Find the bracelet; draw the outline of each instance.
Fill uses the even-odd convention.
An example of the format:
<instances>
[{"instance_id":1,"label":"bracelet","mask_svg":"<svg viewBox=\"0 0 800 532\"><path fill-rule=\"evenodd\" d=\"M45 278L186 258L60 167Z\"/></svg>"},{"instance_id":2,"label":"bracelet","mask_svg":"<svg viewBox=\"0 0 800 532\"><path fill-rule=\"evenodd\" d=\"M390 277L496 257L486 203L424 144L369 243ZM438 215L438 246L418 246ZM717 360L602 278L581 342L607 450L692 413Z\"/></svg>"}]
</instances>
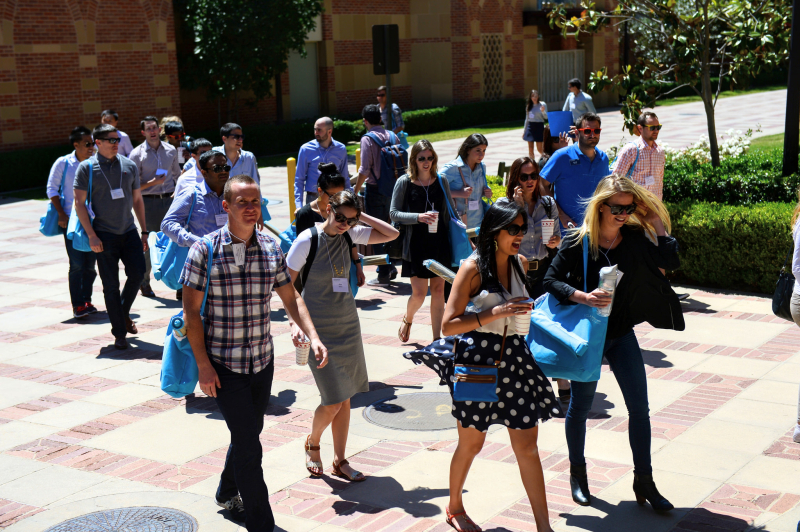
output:
<instances>
[{"instance_id":1,"label":"bracelet","mask_svg":"<svg viewBox=\"0 0 800 532\"><path fill-rule=\"evenodd\" d=\"M363 259L359 258L351 261L355 264L362 264L362 260Z\"/></svg>"},{"instance_id":2,"label":"bracelet","mask_svg":"<svg viewBox=\"0 0 800 532\"><path fill-rule=\"evenodd\" d=\"M480 320L479 315L477 312L475 315L479 325L479 327L482 327L481 321Z\"/></svg>"},{"instance_id":3,"label":"bracelet","mask_svg":"<svg viewBox=\"0 0 800 532\"><path fill-rule=\"evenodd\" d=\"M144 235L148 235L151 233L148 231L142 231L141 234Z\"/></svg>"}]
</instances>

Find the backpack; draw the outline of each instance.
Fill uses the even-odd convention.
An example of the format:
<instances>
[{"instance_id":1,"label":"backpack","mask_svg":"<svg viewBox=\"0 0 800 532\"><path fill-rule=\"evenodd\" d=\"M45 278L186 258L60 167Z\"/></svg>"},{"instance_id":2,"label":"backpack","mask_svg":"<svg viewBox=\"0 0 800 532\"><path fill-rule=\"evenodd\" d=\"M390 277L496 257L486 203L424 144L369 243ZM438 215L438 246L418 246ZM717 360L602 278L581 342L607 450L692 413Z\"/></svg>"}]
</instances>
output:
<instances>
[{"instance_id":1,"label":"backpack","mask_svg":"<svg viewBox=\"0 0 800 532\"><path fill-rule=\"evenodd\" d=\"M310 229L311 231L310 247L306 262L299 278L300 285L295 285L299 293L302 293L302 289L306 282L316 255L318 246L318 230L315 226ZM356 265L351 261L351 265L349 277L350 290L354 298L357 295L358 289ZM343 233L349 251L354 246L352 239L348 232ZM347 257L350 257L349 252Z\"/></svg>"},{"instance_id":2,"label":"backpack","mask_svg":"<svg viewBox=\"0 0 800 532\"><path fill-rule=\"evenodd\" d=\"M394 187L397 179L406 173L406 169L408 165L408 154L406 150L399 142L396 135L393 132L389 131L390 140L384 143L380 139L375 133L369 132L365 136L369 138L380 147L380 171L379 175L375 175L375 168L371 169L372 174L377 180L378 191L381 195L392 198Z\"/></svg>"}]
</instances>

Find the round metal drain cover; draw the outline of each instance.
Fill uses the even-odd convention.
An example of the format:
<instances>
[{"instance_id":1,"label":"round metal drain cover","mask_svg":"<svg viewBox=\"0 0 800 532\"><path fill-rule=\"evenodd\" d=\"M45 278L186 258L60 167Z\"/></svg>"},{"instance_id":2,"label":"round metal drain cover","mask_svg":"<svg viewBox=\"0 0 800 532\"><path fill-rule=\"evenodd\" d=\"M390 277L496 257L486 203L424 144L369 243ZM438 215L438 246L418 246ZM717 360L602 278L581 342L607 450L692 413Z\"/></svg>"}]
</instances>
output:
<instances>
[{"instance_id":1,"label":"round metal drain cover","mask_svg":"<svg viewBox=\"0 0 800 532\"><path fill-rule=\"evenodd\" d=\"M195 532L198 528L197 522L190 515L174 509L157 507L130 507L126 508L113 509L87 514L64 522L50 528L45 532Z\"/></svg>"},{"instance_id":2,"label":"round metal drain cover","mask_svg":"<svg viewBox=\"0 0 800 532\"><path fill-rule=\"evenodd\" d=\"M382 400L372 404L364 410L364 417L373 424L388 428L402 430L415 430L424 431L452 429L456 427L455 421L451 414L452 400L449 393L435 393L421 392L407 394Z\"/></svg>"}]
</instances>

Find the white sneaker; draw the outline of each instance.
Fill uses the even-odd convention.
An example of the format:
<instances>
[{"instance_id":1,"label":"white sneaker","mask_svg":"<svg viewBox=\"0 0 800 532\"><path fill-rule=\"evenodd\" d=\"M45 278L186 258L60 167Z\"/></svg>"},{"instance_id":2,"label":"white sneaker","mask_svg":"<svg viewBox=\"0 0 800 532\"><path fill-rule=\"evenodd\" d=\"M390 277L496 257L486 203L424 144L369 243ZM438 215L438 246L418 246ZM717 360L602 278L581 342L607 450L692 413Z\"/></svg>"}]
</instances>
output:
<instances>
[{"instance_id":1,"label":"white sneaker","mask_svg":"<svg viewBox=\"0 0 800 532\"><path fill-rule=\"evenodd\" d=\"M220 501L215 499L217 505L230 511L233 520L239 522L245 522L245 513L241 497L237 494L236 496L227 501Z\"/></svg>"},{"instance_id":2,"label":"white sneaker","mask_svg":"<svg viewBox=\"0 0 800 532\"><path fill-rule=\"evenodd\" d=\"M796 443L800 443L800 424L796 424L793 435L793 441Z\"/></svg>"},{"instance_id":3,"label":"white sneaker","mask_svg":"<svg viewBox=\"0 0 800 532\"><path fill-rule=\"evenodd\" d=\"M379 278L375 278L365 283L369 286L376 287L388 287L389 285L389 281L387 280L383 280Z\"/></svg>"}]
</instances>

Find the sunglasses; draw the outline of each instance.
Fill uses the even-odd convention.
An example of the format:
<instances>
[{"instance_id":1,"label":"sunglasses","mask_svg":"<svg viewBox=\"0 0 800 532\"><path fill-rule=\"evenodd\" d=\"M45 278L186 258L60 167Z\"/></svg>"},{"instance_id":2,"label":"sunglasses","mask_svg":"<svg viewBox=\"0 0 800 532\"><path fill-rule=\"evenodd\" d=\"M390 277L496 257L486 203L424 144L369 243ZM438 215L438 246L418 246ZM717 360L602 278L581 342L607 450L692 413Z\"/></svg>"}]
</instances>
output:
<instances>
[{"instance_id":1,"label":"sunglasses","mask_svg":"<svg viewBox=\"0 0 800 532\"><path fill-rule=\"evenodd\" d=\"M660 131L663 126L664 125L660 124L658 125L646 125L642 127L651 131Z\"/></svg>"},{"instance_id":2,"label":"sunglasses","mask_svg":"<svg viewBox=\"0 0 800 532\"><path fill-rule=\"evenodd\" d=\"M527 224L520 225L512 224L504 228L510 236L515 236L519 234L525 235L529 229Z\"/></svg>"},{"instance_id":3,"label":"sunglasses","mask_svg":"<svg viewBox=\"0 0 800 532\"><path fill-rule=\"evenodd\" d=\"M382 98L386 96L386 93L381 93L377 94L377 97Z\"/></svg>"},{"instance_id":4,"label":"sunglasses","mask_svg":"<svg viewBox=\"0 0 800 532\"><path fill-rule=\"evenodd\" d=\"M434 160L434 156L430 156L428 157L418 157L417 160L419 162L423 162L427 161L431 162Z\"/></svg>"},{"instance_id":5,"label":"sunglasses","mask_svg":"<svg viewBox=\"0 0 800 532\"><path fill-rule=\"evenodd\" d=\"M229 172L231 170L231 166L227 164L223 164L225 165L213 165L212 168L215 173L225 172Z\"/></svg>"},{"instance_id":6,"label":"sunglasses","mask_svg":"<svg viewBox=\"0 0 800 532\"><path fill-rule=\"evenodd\" d=\"M83 143L86 148L88 148L94 146L94 143L88 141Z\"/></svg>"},{"instance_id":7,"label":"sunglasses","mask_svg":"<svg viewBox=\"0 0 800 532\"><path fill-rule=\"evenodd\" d=\"M602 128L579 128L575 130L583 133L586 135L594 134L595 135L600 135Z\"/></svg>"},{"instance_id":8,"label":"sunglasses","mask_svg":"<svg viewBox=\"0 0 800 532\"><path fill-rule=\"evenodd\" d=\"M334 214L334 218L337 223L347 223L348 226L353 227L357 224L359 220L359 216L354 217L352 218L348 218L342 214L337 213L335 209L331 206L332 211Z\"/></svg>"},{"instance_id":9,"label":"sunglasses","mask_svg":"<svg viewBox=\"0 0 800 532\"><path fill-rule=\"evenodd\" d=\"M519 177L519 182L522 183L526 182L530 179L531 180L535 180L539 178L539 174L537 173L521 173Z\"/></svg>"},{"instance_id":10,"label":"sunglasses","mask_svg":"<svg viewBox=\"0 0 800 532\"><path fill-rule=\"evenodd\" d=\"M119 138L101 138L103 139L98 139L96 140L105 141L112 145L117 144L121 142L121 139Z\"/></svg>"},{"instance_id":11,"label":"sunglasses","mask_svg":"<svg viewBox=\"0 0 800 532\"><path fill-rule=\"evenodd\" d=\"M244 139L244 135L242 134L232 134L227 137L236 140L242 140Z\"/></svg>"},{"instance_id":12,"label":"sunglasses","mask_svg":"<svg viewBox=\"0 0 800 532\"><path fill-rule=\"evenodd\" d=\"M171 135L167 135L168 137L176 139L181 139L185 138L185 133L181 133L179 134Z\"/></svg>"},{"instance_id":13,"label":"sunglasses","mask_svg":"<svg viewBox=\"0 0 800 532\"><path fill-rule=\"evenodd\" d=\"M633 203L628 205L611 205L604 202L604 205L608 206L612 215L616 215L625 214L630 215L635 212L637 208L637 204Z\"/></svg>"}]
</instances>

